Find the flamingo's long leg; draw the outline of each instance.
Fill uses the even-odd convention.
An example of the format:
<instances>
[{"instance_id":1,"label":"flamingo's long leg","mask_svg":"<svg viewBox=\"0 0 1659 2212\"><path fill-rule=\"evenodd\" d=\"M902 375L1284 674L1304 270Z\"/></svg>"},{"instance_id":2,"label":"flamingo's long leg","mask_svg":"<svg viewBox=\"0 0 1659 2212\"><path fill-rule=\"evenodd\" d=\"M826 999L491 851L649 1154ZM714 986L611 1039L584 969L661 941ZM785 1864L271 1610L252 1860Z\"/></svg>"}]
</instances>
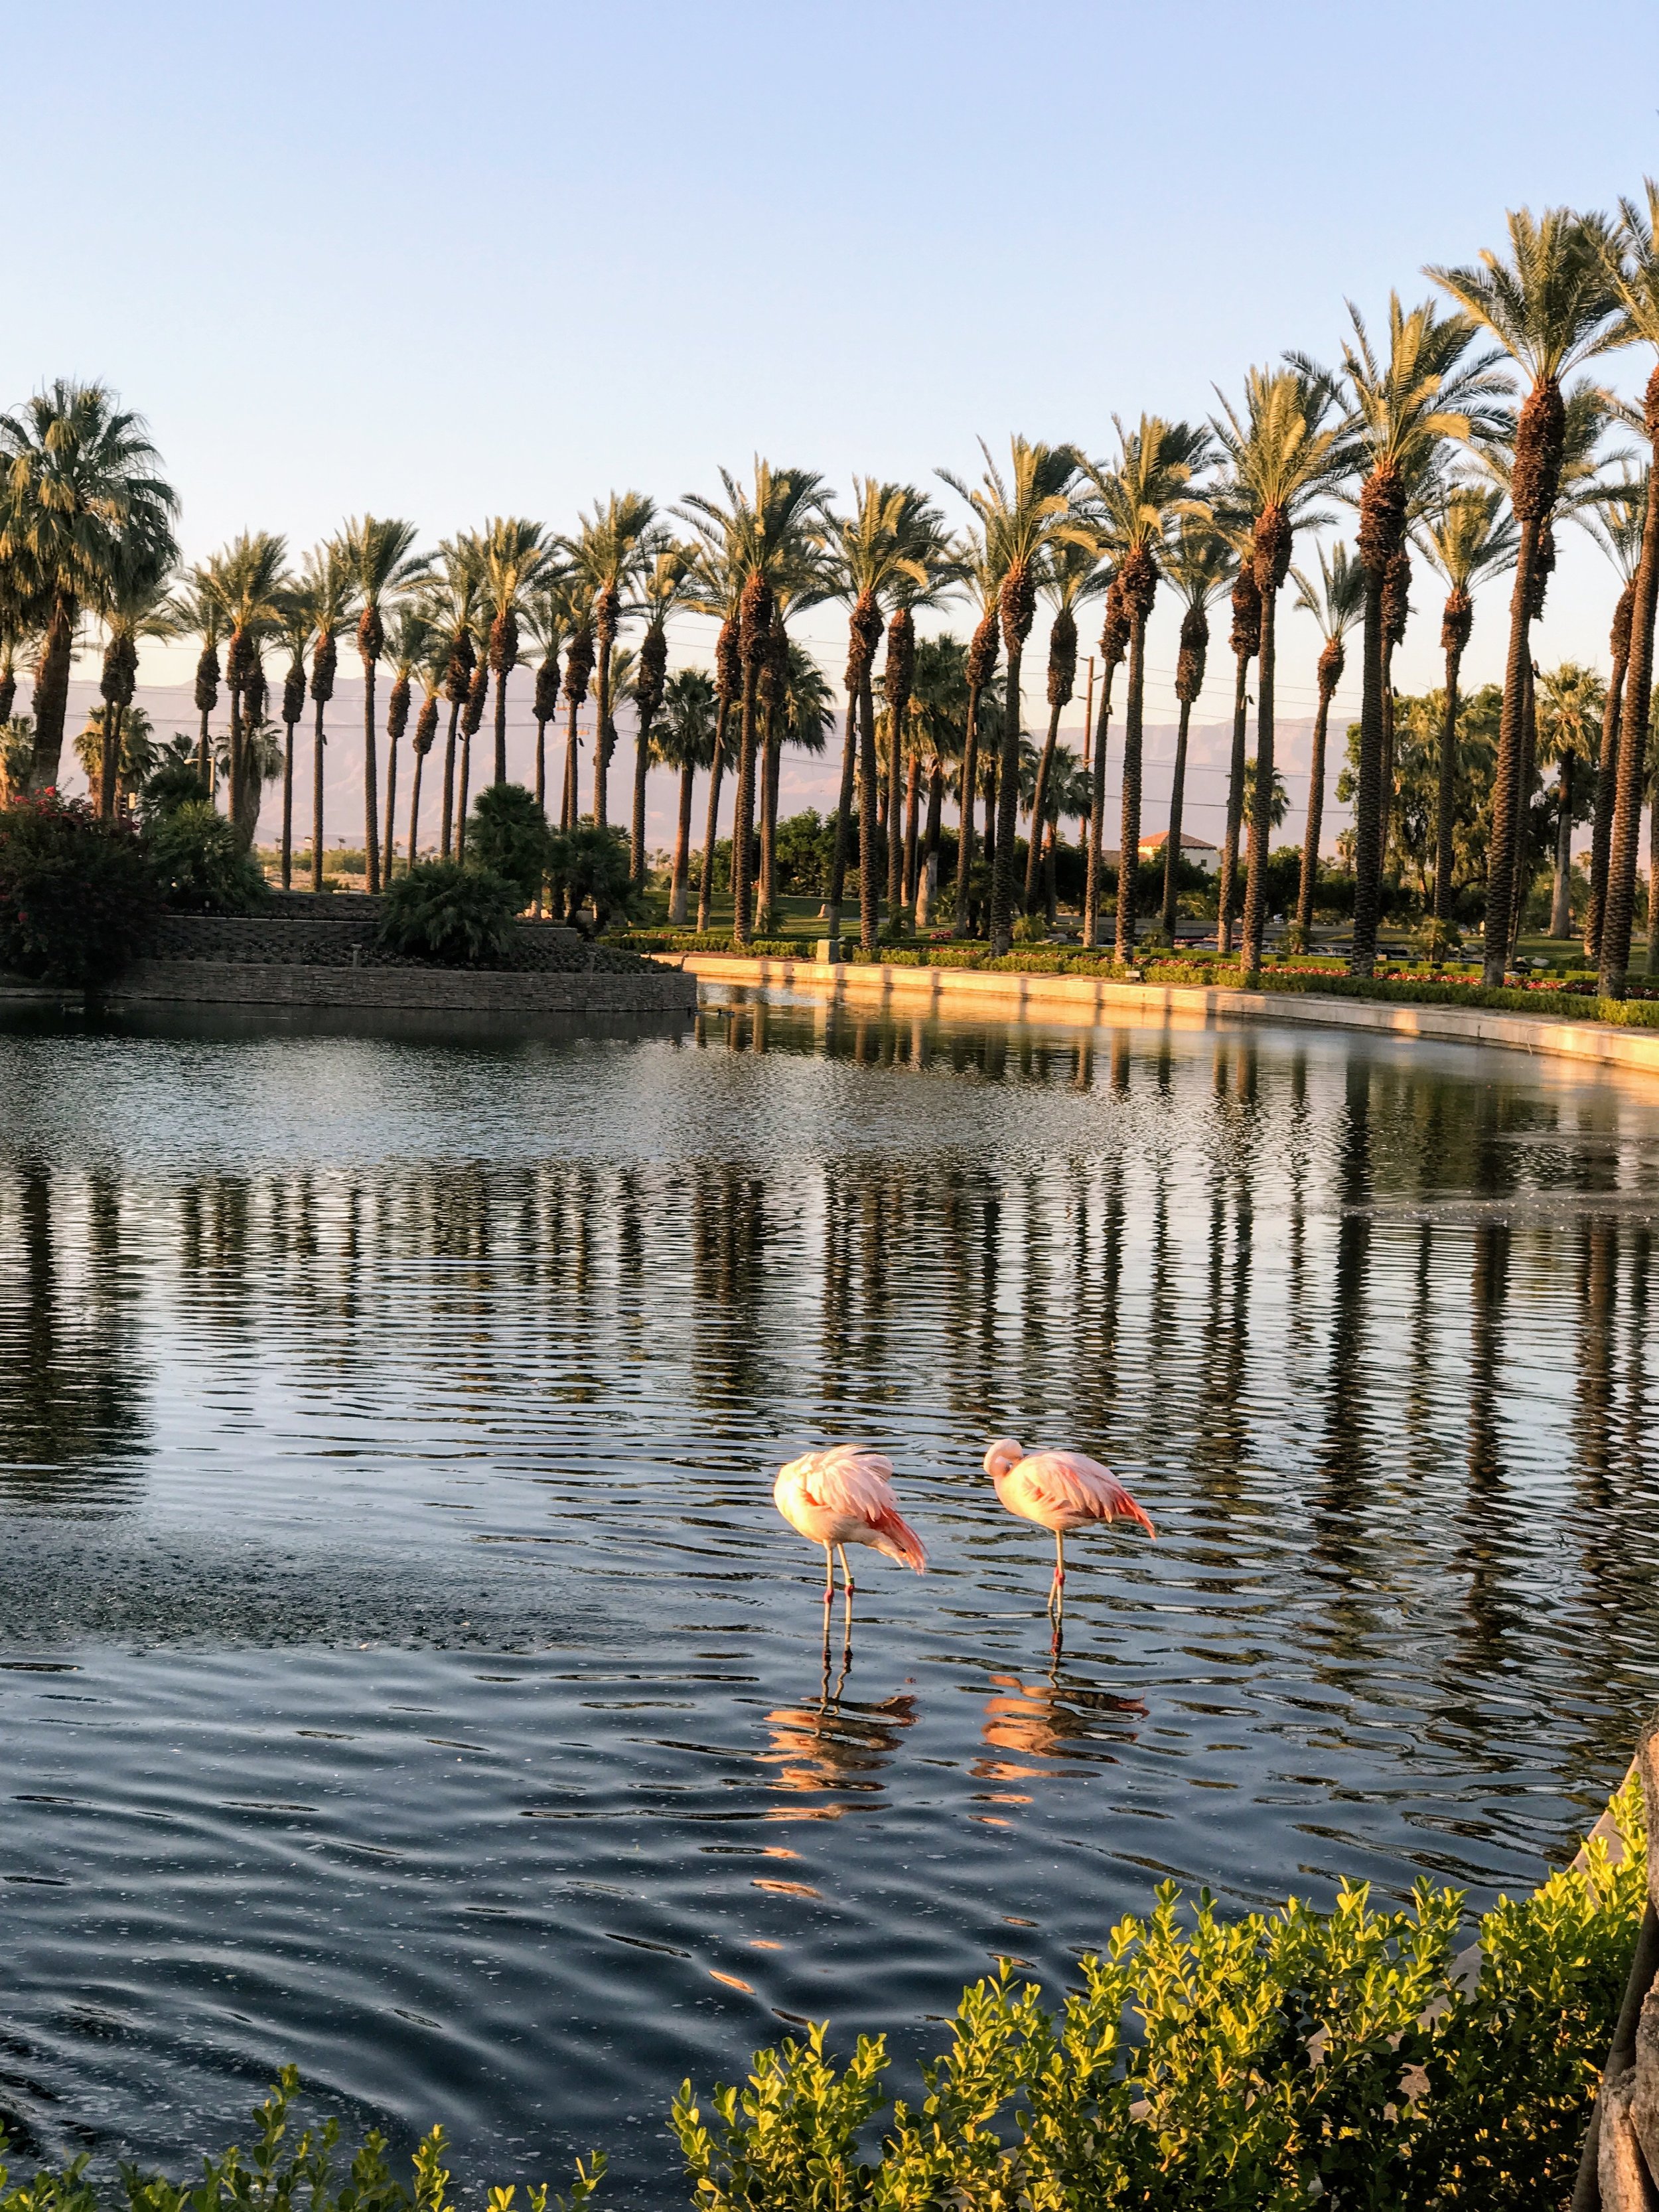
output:
<instances>
[{"instance_id":1,"label":"flamingo's long leg","mask_svg":"<svg viewBox=\"0 0 1659 2212\"><path fill-rule=\"evenodd\" d=\"M845 1593L849 1599L855 1586L852 1580L844 1545L838 1545L836 1548L841 1560Z\"/></svg>"},{"instance_id":2,"label":"flamingo's long leg","mask_svg":"<svg viewBox=\"0 0 1659 2212\"><path fill-rule=\"evenodd\" d=\"M839 1546L843 1579L844 1611L842 1674L843 1680L851 1659L851 1600L854 1587L851 1577L844 1546Z\"/></svg>"},{"instance_id":3,"label":"flamingo's long leg","mask_svg":"<svg viewBox=\"0 0 1659 2212\"><path fill-rule=\"evenodd\" d=\"M832 1601L834 1566L831 1546L827 1541L824 1545L826 1568L826 1578L823 1601L827 1610ZM826 1640L828 1633L828 1624L826 1613Z\"/></svg>"}]
</instances>

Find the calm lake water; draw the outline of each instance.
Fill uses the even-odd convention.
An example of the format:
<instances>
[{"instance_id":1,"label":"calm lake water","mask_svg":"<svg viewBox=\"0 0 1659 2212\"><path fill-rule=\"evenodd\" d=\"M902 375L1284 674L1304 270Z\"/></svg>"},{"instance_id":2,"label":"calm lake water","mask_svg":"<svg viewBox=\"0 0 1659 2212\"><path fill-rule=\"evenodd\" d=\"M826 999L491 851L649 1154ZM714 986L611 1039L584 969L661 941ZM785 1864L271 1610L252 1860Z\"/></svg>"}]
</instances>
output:
<instances>
[{"instance_id":1,"label":"calm lake water","mask_svg":"<svg viewBox=\"0 0 1659 2212\"><path fill-rule=\"evenodd\" d=\"M1473 1050L1273 1031L1019 1033L737 1006L679 1032L488 1042L12 1017L0 1030L0 2110L27 2145L176 2159L230 2138L277 2064L292 2059L332 2109L408 2140L441 2119L459 2178L561 2179L573 2151L606 2148L619 2203L677 2197L666 2104L811 2017L926 2054L965 1982L1011 1953L1052 1986L1166 1875L1244 1907L1361 1875L1395 1896L1426 1873L1486 1903L1573 1850L1659 1693L1653 1352L1659 1088ZM818 1558L777 1520L769 1490L778 1462L834 1437L883 1443L934 1560L925 1579L863 1554L850 1673L823 1692ZM999 1431L1109 1457L1158 1523L1074 1545L1064 1660L1048 1659L1049 1540L1000 1512L978 1457Z\"/></svg>"}]
</instances>

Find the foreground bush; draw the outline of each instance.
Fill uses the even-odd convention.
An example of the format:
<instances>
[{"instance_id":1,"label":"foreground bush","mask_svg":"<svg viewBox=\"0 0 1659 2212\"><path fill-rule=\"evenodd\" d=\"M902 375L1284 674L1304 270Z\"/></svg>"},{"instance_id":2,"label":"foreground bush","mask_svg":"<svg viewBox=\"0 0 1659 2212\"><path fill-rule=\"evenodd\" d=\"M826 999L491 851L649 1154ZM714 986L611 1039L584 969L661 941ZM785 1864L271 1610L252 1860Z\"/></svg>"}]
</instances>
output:
<instances>
[{"instance_id":1,"label":"foreground bush","mask_svg":"<svg viewBox=\"0 0 1659 2212\"><path fill-rule=\"evenodd\" d=\"M142 945L157 916L161 902L135 831L122 822L100 822L90 804L48 791L0 806L0 969L28 978L83 988L109 981Z\"/></svg>"},{"instance_id":2,"label":"foreground bush","mask_svg":"<svg viewBox=\"0 0 1659 2212\"><path fill-rule=\"evenodd\" d=\"M824 2055L823 2030L758 2053L746 2088L716 2087L705 2114L686 2082L672 2119L702 2212L983 2206L1179 2212L1290 2212L1311 2202L1411 2212L1565 2205L1646 1901L1639 1792L1632 1781L1613 1802L1628 1855L1616 1869L1596 1843L1583 1869L1555 1875L1528 1899L1501 1903L1481 1921L1480 1982L1465 1993L1450 1978L1462 1905L1459 1893L1420 1884L1407 1911L1373 1913L1364 1887L1346 1888L1328 1915L1293 1899L1278 1912L1223 1923L1206 1895L1189 1919L1166 1884L1148 1918L1123 1920L1056 2012L1004 1968L964 1992L948 2051L925 2071L921 2101L888 2105L884 2039L862 2038L844 2069ZM864 2154L872 2125L890 2111L875 2158Z\"/></svg>"},{"instance_id":3,"label":"foreground bush","mask_svg":"<svg viewBox=\"0 0 1659 2212\"><path fill-rule=\"evenodd\" d=\"M156 811L151 817L144 842L155 882L168 906L184 911L239 915L251 911L268 897L268 887L258 861L244 846L235 825L204 796L198 795ZM202 787L191 771L198 794Z\"/></svg>"},{"instance_id":4,"label":"foreground bush","mask_svg":"<svg viewBox=\"0 0 1659 2212\"><path fill-rule=\"evenodd\" d=\"M506 783L486 787L475 802L467 825L465 848L469 864L502 878L516 890L520 910L538 896L553 867L555 841L543 811L530 791L521 785Z\"/></svg>"},{"instance_id":5,"label":"foreground bush","mask_svg":"<svg viewBox=\"0 0 1659 2212\"><path fill-rule=\"evenodd\" d=\"M514 918L522 902L515 885L489 870L442 860L422 863L392 881L386 890L378 942L394 952L447 965L483 967L497 963L504 952Z\"/></svg>"}]
</instances>

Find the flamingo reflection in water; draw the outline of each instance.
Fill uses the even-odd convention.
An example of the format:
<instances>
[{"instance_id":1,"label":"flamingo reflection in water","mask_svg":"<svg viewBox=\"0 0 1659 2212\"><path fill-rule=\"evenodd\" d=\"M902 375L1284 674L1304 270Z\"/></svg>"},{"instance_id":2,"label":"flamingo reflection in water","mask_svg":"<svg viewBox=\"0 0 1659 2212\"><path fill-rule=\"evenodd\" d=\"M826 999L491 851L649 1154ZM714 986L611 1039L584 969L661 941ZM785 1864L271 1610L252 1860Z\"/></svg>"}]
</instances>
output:
<instances>
[{"instance_id":1,"label":"flamingo reflection in water","mask_svg":"<svg viewBox=\"0 0 1659 2212\"><path fill-rule=\"evenodd\" d=\"M1027 1455L1022 1444L1012 1438L999 1438L988 1447L982 1464L993 1479L1000 1501L1008 1511L1052 1530L1055 1538L1055 1565L1048 1608L1054 1624L1053 1650L1059 1654L1063 1630L1066 1535L1091 1525L1126 1519L1139 1523L1155 1541L1157 1534L1150 1517L1107 1468L1079 1451L1048 1449Z\"/></svg>"},{"instance_id":2,"label":"flamingo reflection in water","mask_svg":"<svg viewBox=\"0 0 1659 2212\"><path fill-rule=\"evenodd\" d=\"M1063 1680L1056 1670L1044 1681L1027 1683L1014 1676L992 1675L991 1686L1003 1693L988 1700L981 1734L990 1749L1030 1759L1083 1758L1110 1764L1115 1755L1100 1746L1113 1735L1133 1740L1133 1724L1112 1729L1111 1723L1132 1723L1147 1717L1148 1708L1139 1698L1122 1697L1080 1681ZM1013 1764L1000 1759L981 1759L972 1770L982 1780L1044 1779L1056 1770Z\"/></svg>"},{"instance_id":3,"label":"flamingo reflection in water","mask_svg":"<svg viewBox=\"0 0 1659 2212\"><path fill-rule=\"evenodd\" d=\"M767 1715L772 1747L758 1755L778 1770L774 1787L793 1794L831 1791L879 1792L884 1786L875 1777L897 1750L902 1731L914 1725L918 1716L915 1698L900 1692L877 1705L842 1704L840 1694L846 1671L844 1666L832 1697L826 1670L818 1704L780 1708Z\"/></svg>"},{"instance_id":4,"label":"flamingo reflection in water","mask_svg":"<svg viewBox=\"0 0 1659 2212\"><path fill-rule=\"evenodd\" d=\"M826 1668L836 1555L841 1559L844 1598L843 1673L850 1649L851 1599L855 1587L848 1564L846 1545L864 1544L920 1573L925 1571L926 1553L919 1537L901 1516L891 1485L892 1464L884 1455L860 1446L842 1445L805 1454L781 1468L775 1484L775 1500L781 1515L798 1533L824 1549L826 1576L823 1595Z\"/></svg>"}]
</instances>

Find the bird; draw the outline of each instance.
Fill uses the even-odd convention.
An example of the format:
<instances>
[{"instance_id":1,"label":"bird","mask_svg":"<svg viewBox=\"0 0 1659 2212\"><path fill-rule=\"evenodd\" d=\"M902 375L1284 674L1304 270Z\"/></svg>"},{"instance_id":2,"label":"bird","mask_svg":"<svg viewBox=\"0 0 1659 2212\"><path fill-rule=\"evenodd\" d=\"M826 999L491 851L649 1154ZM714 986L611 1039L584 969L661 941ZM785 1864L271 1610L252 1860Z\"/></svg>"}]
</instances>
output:
<instances>
[{"instance_id":1,"label":"bird","mask_svg":"<svg viewBox=\"0 0 1659 2212\"><path fill-rule=\"evenodd\" d=\"M1124 1520L1138 1522L1155 1541L1156 1531L1150 1517L1108 1468L1079 1451L1048 1449L1027 1455L1022 1443L1006 1437L994 1440L984 1455L984 1468L991 1475L1000 1503L1008 1511L1054 1531L1057 1553L1048 1604L1059 1638L1065 1583L1064 1541L1066 1535L1093 1523Z\"/></svg>"},{"instance_id":2,"label":"bird","mask_svg":"<svg viewBox=\"0 0 1659 2212\"><path fill-rule=\"evenodd\" d=\"M848 1607L854 1590L845 1547L849 1543L867 1545L921 1574L926 1568L926 1552L919 1537L900 1515L891 1486L892 1462L880 1452L856 1445L839 1445L804 1454L780 1468L773 1490L777 1508L786 1522L808 1540L823 1547L826 1568L824 1595L826 1632L833 1587L833 1552L840 1555Z\"/></svg>"}]
</instances>

